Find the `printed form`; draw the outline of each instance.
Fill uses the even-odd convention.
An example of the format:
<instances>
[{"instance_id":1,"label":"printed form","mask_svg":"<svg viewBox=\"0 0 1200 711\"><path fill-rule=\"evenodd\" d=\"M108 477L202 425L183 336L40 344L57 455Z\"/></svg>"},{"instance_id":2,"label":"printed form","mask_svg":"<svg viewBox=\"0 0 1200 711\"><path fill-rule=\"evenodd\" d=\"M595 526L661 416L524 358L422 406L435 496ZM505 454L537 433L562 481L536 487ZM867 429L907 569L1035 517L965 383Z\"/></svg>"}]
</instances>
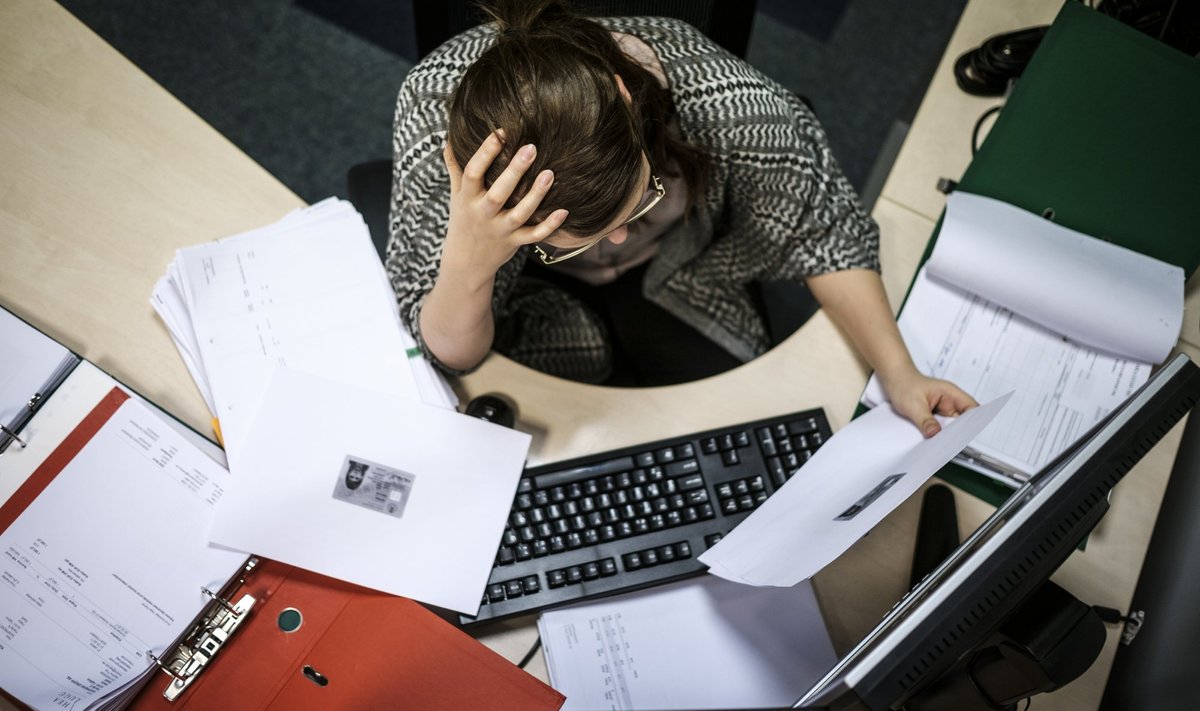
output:
<instances>
[{"instance_id":1,"label":"printed form","mask_svg":"<svg viewBox=\"0 0 1200 711\"><path fill-rule=\"evenodd\" d=\"M208 600L200 587L218 591L240 568L246 555L207 547L207 533L215 505L227 487L229 474L141 404L128 399L0 537L0 687L34 708L84 709L104 699L144 674L152 664L147 652L160 656L179 638Z\"/></svg>"}]
</instances>

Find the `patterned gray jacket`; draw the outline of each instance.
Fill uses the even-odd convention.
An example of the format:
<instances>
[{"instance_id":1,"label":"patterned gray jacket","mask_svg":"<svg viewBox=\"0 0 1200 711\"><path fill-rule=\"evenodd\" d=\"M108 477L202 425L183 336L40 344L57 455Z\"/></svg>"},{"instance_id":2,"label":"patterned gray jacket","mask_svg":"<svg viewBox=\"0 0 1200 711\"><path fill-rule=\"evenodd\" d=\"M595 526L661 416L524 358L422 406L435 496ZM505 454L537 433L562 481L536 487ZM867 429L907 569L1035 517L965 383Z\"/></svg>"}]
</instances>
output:
<instances>
[{"instance_id":1,"label":"patterned gray jacket","mask_svg":"<svg viewBox=\"0 0 1200 711\"><path fill-rule=\"evenodd\" d=\"M767 328L747 288L754 281L791 280L849 268L878 269L878 231L835 162L822 128L800 99L683 22L668 18L600 18L608 29L638 36L655 51L667 76L683 138L712 157L702 204L662 236L658 253L648 267L643 286L644 295L745 362L769 347ZM448 221L449 181L442 159L449 100L466 68L492 44L493 26L483 24L452 39L426 57L409 72L398 97L393 136L394 160L389 239L385 265L398 299L401 317L425 352L435 362L419 332L419 311L437 276ZM523 247L496 275L492 306L497 325L496 349L534 367L569 375L593 368L576 361L604 357L607 347L602 325L579 304L577 309L548 293L523 294L521 271L531 251ZM502 348L516 333L521 346Z\"/></svg>"}]
</instances>

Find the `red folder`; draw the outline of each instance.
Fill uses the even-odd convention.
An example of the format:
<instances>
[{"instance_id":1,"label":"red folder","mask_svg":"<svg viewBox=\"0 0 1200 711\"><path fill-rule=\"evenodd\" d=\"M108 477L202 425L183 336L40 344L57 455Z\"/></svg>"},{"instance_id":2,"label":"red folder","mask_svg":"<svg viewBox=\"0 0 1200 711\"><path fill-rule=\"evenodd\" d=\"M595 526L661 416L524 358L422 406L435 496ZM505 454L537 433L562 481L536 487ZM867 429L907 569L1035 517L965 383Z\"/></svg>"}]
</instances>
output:
<instances>
[{"instance_id":1,"label":"red folder","mask_svg":"<svg viewBox=\"0 0 1200 711\"><path fill-rule=\"evenodd\" d=\"M251 594L257 601L244 622L176 701L167 701L162 692L173 679L165 673L154 673L129 708L136 709L228 708L247 709L488 709L522 711L556 710L565 702L564 696L413 601L363 588L261 558L255 569L246 576L236 595ZM102 427L128 396L115 388L57 447L0 509L0 533L7 528ZM286 633L278 623L282 612L299 611L300 627Z\"/></svg>"}]
</instances>

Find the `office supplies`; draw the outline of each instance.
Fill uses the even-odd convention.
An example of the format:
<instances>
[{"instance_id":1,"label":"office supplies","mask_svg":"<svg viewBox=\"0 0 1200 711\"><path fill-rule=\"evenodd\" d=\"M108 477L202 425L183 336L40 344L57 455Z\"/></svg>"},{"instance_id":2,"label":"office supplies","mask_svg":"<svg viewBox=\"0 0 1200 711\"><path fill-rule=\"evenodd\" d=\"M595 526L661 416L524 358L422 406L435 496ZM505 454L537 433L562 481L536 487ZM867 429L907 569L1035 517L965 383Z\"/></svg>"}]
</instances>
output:
<instances>
[{"instance_id":1,"label":"office supplies","mask_svg":"<svg viewBox=\"0 0 1200 711\"><path fill-rule=\"evenodd\" d=\"M337 578L468 614L478 607L530 443L529 435L458 413L400 397L360 389L290 369L277 369L270 379L242 452L230 458L234 478L215 517L210 535L213 543L259 554Z\"/></svg>"},{"instance_id":2,"label":"office supplies","mask_svg":"<svg viewBox=\"0 0 1200 711\"><path fill-rule=\"evenodd\" d=\"M407 352L414 344L401 328L393 293L359 215L346 202L330 199L294 212L271 226L179 250L165 277L159 281L151 301L168 328L188 368L220 422L223 442L233 459L243 444L270 369L282 364L348 383L418 400L423 394L449 407L450 390L438 385L427 364L419 384L413 368L424 359L410 359Z\"/></svg>"},{"instance_id":3,"label":"office supplies","mask_svg":"<svg viewBox=\"0 0 1200 711\"><path fill-rule=\"evenodd\" d=\"M881 405L847 425L827 441L814 457L775 494L714 546L700 556L700 562L710 566L710 572L728 580L756 585L789 586L810 578L867 533L990 424L1010 399L1007 395L967 411L956 418L941 418L942 430L927 440L911 422L893 411L889 405Z\"/></svg>"},{"instance_id":4,"label":"office supplies","mask_svg":"<svg viewBox=\"0 0 1200 711\"><path fill-rule=\"evenodd\" d=\"M37 467L0 509L0 596L5 613L4 642L0 649L0 684L9 694L34 707L89 708L138 680L153 664L152 657L171 647L206 600L203 590L221 589L246 558L243 554L210 548L205 534L214 506L228 482L228 472L189 443L148 408L114 386Z\"/></svg>"},{"instance_id":5,"label":"office supplies","mask_svg":"<svg viewBox=\"0 0 1200 711\"><path fill-rule=\"evenodd\" d=\"M459 616L461 624L470 625L540 610L565 603L634 590L698 574L706 568L696 559L772 494L832 435L824 411L813 409L637 445L526 469L521 477L481 606L476 614Z\"/></svg>"},{"instance_id":6,"label":"office supplies","mask_svg":"<svg viewBox=\"0 0 1200 711\"><path fill-rule=\"evenodd\" d=\"M796 706L828 708L939 708L976 709L995 708L1072 681L1088 667L1104 639L1104 631L1067 615L1072 608L1087 613L1087 604L1043 586L1108 510L1110 491L1200 399L1200 369L1183 354L1164 365L1148 383L1068 451L1015 492L941 565L892 609L841 662L799 700ZM1042 650L1061 650L1059 654L1039 659L1004 638L1023 635L1023 628L1044 631Z\"/></svg>"},{"instance_id":7,"label":"office supplies","mask_svg":"<svg viewBox=\"0 0 1200 711\"><path fill-rule=\"evenodd\" d=\"M1052 210L1055 223L1178 266L1191 278L1200 262L1200 241L1195 239L1195 225L1200 223L1200 202L1194 199L1195 167L1200 164L1200 145L1192 120L1200 111L1200 68L1193 59L1160 42L1079 3L1065 3L958 184L958 190L997 199L1038 215ZM1004 500L1013 490L953 463L939 475L995 505ZM1184 324L1191 343L1196 342L1195 324Z\"/></svg>"},{"instance_id":8,"label":"office supplies","mask_svg":"<svg viewBox=\"0 0 1200 711\"><path fill-rule=\"evenodd\" d=\"M81 360L65 347L26 323L6 309L0 308L0 382L0 455L10 446L23 447L25 443L19 434L37 410Z\"/></svg>"},{"instance_id":9,"label":"office supplies","mask_svg":"<svg viewBox=\"0 0 1200 711\"><path fill-rule=\"evenodd\" d=\"M493 709L500 711L552 711L562 705L564 696L411 600L373 591L264 558L247 574L230 601L247 594L259 601L230 647L199 673L175 702L163 695L176 682L161 672L149 680L130 708L134 711L228 708L288 711L336 709Z\"/></svg>"},{"instance_id":10,"label":"office supplies","mask_svg":"<svg viewBox=\"0 0 1200 711\"><path fill-rule=\"evenodd\" d=\"M1183 272L1180 268L1053 224L1048 220L992 199L956 191L949 197L939 239L926 265L919 271L897 324L918 368L931 376L951 380L981 401L1015 390L1014 402L993 426L955 461L1015 487L1064 449L1147 380L1152 362L1161 362L1177 341L1183 313ZM874 375L863 394L863 404L874 406L886 397Z\"/></svg>"},{"instance_id":11,"label":"office supplies","mask_svg":"<svg viewBox=\"0 0 1200 711\"><path fill-rule=\"evenodd\" d=\"M546 611L539 616L538 627L552 685L568 697L563 709L702 709L781 708L791 703L837 662L812 586L806 582L789 589L754 588L707 576L702 576L654 588Z\"/></svg>"}]
</instances>

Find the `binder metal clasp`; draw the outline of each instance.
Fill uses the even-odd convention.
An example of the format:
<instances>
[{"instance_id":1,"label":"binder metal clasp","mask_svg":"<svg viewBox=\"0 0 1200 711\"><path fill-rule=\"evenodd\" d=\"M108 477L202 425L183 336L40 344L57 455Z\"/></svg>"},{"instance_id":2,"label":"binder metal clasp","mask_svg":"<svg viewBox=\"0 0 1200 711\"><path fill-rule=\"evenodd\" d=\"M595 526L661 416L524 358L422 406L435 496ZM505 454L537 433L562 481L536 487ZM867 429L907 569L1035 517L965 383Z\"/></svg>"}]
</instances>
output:
<instances>
[{"instance_id":1,"label":"binder metal clasp","mask_svg":"<svg viewBox=\"0 0 1200 711\"><path fill-rule=\"evenodd\" d=\"M234 602L229 602L244 582L246 577L258 565L258 559L252 556L247 561L240 575L219 594L201 588L210 600L189 631L174 650L160 658L149 652L147 654L172 680L164 690L163 695L169 701L175 701L206 667L244 621L257 601L251 594L243 594Z\"/></svg>"}]
</instances>

